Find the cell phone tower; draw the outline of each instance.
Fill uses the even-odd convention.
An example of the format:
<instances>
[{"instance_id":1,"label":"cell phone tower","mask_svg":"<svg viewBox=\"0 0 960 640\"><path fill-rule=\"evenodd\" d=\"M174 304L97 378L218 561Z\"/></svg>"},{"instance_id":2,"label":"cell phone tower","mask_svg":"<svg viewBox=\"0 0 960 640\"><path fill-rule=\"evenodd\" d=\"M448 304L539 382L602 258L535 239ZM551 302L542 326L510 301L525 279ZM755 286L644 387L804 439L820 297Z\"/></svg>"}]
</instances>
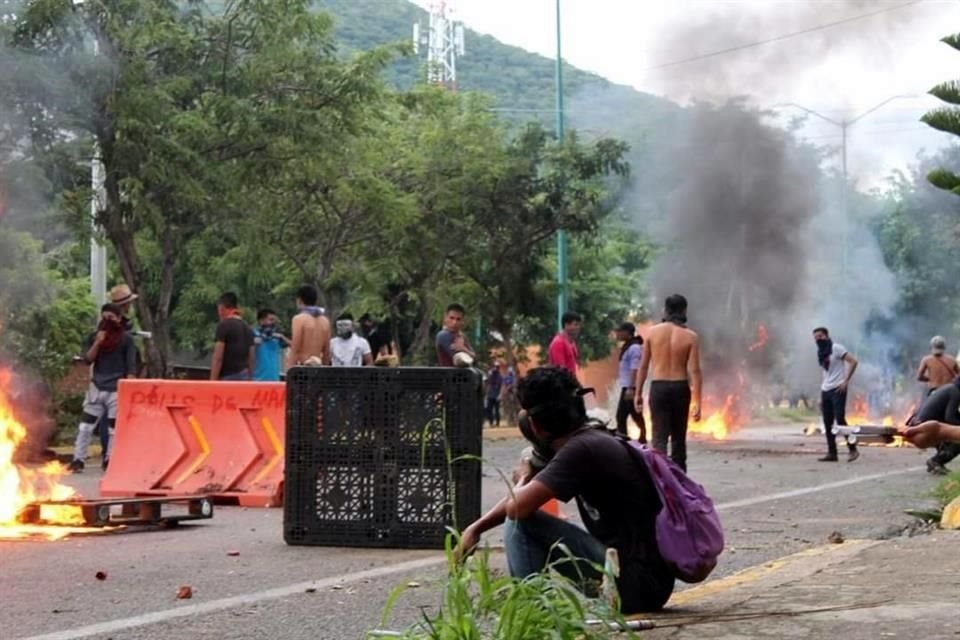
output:
<instances>
[{"instance_id":1,"label":"cell phone tower","mask_svg":"<svg viewBox=\"0 0 960 640\"><path fill-rule=\"evenodd\" d=\"M457 76L456 65L457 57L465 55L463 24L456 19L453 0L433 0L429 6L429 26L424 34L419 23L413 25L413 38L414 50L417 55L424 46L427 50L427 67L428 81L432 84L445 87L452 91L457 91Z\"/></svg>"}]
</instances>

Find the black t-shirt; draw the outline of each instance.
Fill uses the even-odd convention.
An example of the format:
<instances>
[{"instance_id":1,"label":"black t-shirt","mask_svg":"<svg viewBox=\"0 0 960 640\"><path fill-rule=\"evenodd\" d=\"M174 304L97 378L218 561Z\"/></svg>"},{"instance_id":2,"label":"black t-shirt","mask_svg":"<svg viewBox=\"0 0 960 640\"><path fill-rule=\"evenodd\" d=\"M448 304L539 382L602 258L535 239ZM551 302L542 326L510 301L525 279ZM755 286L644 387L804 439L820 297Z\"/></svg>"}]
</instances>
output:
<instances>
[{"instance_id":1,"label":"black t-shirt","mask_svg":"<svg viewBox=\"0 0 960 640\"><path fill-rule=\"evenodd\" d=\"M953 425L960 425L960 387L955 383L951 382L936 389L924 402L916 414L914 422L918 423L930 420L934 420Z\"/></svg>"},{"instance_id":2,"label":"black t-shirt","mask_svg":"<svg viewBox=\"0 0 960 640\"><path fill-rule=\"evenodd\" d=\"M254 343L254 337L252 329L240 318L232 317L220 321L216 330L216 342L224 342L224 350L222 366L220 376L223 377L243 372L249 368L249 355Z\"/></svg>"},{"instance_id":3,"label":"black t-shirt","mask_svg":"<svg viewBox=\"0 0 960 640\"><path fill-rule=\"evenodd\" d=\"M661 607L672 592L674 581L672 573L662 560L656 543L655 520L661 508L660 498L645 466L627 449L628 445L607 432L596 429L585 429L572 436L535 478L550 489L559 500L566 502L575 497L582 520L588 531L605 546L616 548L620 557L621 578L618 583L624 611L656 609L649 603L662 597ZM642 604L632 607L631 601Z\"/></svg>"}]
</instances>

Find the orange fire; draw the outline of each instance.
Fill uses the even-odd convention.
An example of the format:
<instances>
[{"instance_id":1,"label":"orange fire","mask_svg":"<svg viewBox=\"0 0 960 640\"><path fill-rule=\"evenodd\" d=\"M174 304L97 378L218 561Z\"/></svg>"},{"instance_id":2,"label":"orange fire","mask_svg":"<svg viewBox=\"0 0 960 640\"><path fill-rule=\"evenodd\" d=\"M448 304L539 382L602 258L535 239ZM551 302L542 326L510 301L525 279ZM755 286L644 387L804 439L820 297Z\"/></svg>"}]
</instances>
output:
<instances>
[{"instance_id":1,"label":"orange fire","mask_svg":"<svg viewBox=\"0 0 960 640\"><path fill-rule=\"evenodd\" d=\"M60 539L72 533L89 531L89 528L51 525L76 525L84 522L80 507L64 505L43 505L40 510L40 518L44 524L25 524L20 521L23 510L32 503L46 501L62 501L75 497L75 489L59 483L66 470L57 462L52 462L35 469L18 465L13 462L14 453L27 434L25 427L15 416L8 392L11 387L11 372L0 368L0 538L22 538L40 536L50 539Z\"/></svg>"},{"instance_id":2,"label":"orange fire","mask_svg":"<svg viewBox=\"0 0 960 640\"><path fill-rule=\"evenodd\" d=\"M725 440L731 431L737 427L741 426L737 410L738 396L731 394L725 398L722 408L708 412L704 409L701 421L689 423L688 431L693 434L709 436L716 440ZM704 405L712 404L711 397L704 400Z\"/></svg>"}]
</instances>

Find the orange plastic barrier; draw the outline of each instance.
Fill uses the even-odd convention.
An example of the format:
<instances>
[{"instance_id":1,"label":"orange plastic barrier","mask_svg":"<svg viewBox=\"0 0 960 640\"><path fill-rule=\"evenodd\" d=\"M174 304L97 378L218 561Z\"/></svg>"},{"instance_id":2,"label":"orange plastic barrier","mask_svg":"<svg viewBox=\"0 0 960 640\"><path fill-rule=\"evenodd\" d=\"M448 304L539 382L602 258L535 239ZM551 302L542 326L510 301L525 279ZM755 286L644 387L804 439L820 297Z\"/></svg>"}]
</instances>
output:
<instances>
[{"instance_id":1,"label":"orange plastic barrier","mask_svg":"<svg viewBox=\"0 0 960 640\"><path fill-rule=\"evenodd\" d=\"M284 469L285 414L285 385L281 383L176 381L171 380L125 380L120 382L115 440L109 467L100 484L102 496L187 495L207 494L222 502L236 503L245 506L268 507L281 506Z\"/></svg>"},{"instance_id":2,"label":"orange plastic barrier","mask_svg":"<svg viewBox=\"0 0 960 640\"><path fill-rule=\"evenodd\" d=\"M559 503L556 499L551 499L543 505L540 509L541 511L559 518L562 518Z\"/></svg>"}]
</instances>

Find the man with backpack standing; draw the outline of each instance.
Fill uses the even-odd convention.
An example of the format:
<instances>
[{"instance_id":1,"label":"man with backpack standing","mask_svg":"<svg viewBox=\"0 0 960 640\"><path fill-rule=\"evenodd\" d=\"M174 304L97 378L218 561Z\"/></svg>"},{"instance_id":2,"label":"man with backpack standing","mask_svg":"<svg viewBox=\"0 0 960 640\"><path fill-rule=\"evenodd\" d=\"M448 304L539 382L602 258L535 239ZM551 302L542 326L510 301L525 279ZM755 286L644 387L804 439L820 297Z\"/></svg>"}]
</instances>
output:
<instances>
[{"instance_id":1,"label":"man with backpack standing","mask_svg":"<svg viewBox=\"0 0 960 640\"><path fill-rule=\"evenodd\" d=\"M642 450L603 429L589 428L583 398L585 391L569 371L549 366L532 370L519 384L518 393L522 420L529 422L525 431L535 440L536 460L547 459L539 471L528 461L521 462L513 491L486 514L464 530L456 552L461 559L475 548L483 533L505 522L504 541L510 574L521 578L544 570L548 565L567 557L556 543L562 543L578 561L558 563L555 569L575 581L589 595L597 595L594 588L603 578L594 566L604 564L609 549L616 549L618 576L616 580L621 610L624 614L661 610L672 594L677 571L663 556L658 532L662 501L644 456L657 456L663 465L671 465L657 453ZM586 530L539 510L551 499L567 501L575 497ZM674 465L670 473L681 473Z\"/></svg>"}]
</instances>

